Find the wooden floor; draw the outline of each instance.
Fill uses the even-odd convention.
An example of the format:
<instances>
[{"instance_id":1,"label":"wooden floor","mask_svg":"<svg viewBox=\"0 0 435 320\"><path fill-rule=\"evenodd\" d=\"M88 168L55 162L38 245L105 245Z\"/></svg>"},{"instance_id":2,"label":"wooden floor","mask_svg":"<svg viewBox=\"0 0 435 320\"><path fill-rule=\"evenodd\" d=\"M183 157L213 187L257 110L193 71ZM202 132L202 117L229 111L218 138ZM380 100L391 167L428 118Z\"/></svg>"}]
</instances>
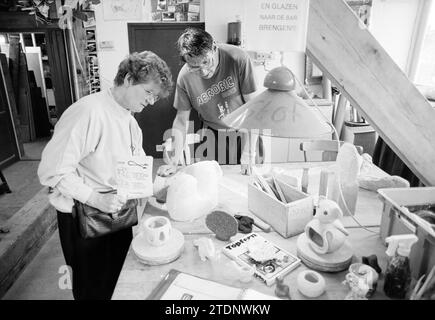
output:
<instances>
[{"instance_id":1,"label":"wooden floor","mask_svg":"<svg viewBox=\"0 0 435 320\"><path fill-rule=\"evenodd\" d=\"M73 300L72 291L68 286L68 281L65 277L65 262L61 248L58 231L56 230L53 235L46 243L9 290L3 297L3 300Z\"/></svg>"},{"instance_id":2,"label":"wooden floor","mask_svg":"<svg viewBox=\"0 0 435 320\"><path fill-rule=\"evenodd\" d=\"M37 176L37 169L40 161L19 161L4 169L2 171L12 192L12 193L0 195L0 225L4 225L7 221L10 218L28 201L40 191L42 187Z\"/></svg>"},{"instance_id":3,"label":"wooden floor","mask_svg":"<svg viewBox=\"0 0 435 320\"><path fill-rule=\"evenodd\" d=\"M42 151L49 139L45 138L24 144L24 154L23 159L2 170L5 177L12 192L13 193L0 195L0 226L4 225L9 218L21 208L28 201L42 189L42 187L37 176L37 170L41 156Z\"/></svg>"},{"instance_id":4,"label":"wooden floor","mask_svg":"<svg viewBox=\"0 0 435 320\"><path fill-rule=\"evenodd\" d=\"M23 159L21 160L40 160L42 151L50 138L41 138L34 141L28 143L24 143L23 145L24 151Z\"/></svg>"}]
</instances>

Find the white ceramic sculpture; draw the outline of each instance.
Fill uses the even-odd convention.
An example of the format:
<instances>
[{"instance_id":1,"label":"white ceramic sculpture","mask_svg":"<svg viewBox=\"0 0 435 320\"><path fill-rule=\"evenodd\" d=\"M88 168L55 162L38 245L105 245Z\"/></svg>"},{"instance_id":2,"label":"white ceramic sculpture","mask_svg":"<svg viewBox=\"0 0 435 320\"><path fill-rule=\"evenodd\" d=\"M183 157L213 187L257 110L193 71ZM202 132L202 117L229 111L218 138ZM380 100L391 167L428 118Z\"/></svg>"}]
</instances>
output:
<instances>
[{"instance_id":1,"label":"white ceramic sculpture","mask_svg":"<svg viewBox=\"0 0 435 320\"><path fill-rule=\"evenodd\" d=\"M200 257L201 261L205 261L208 259L212 260L216 260L217 256L217 252L215 247L211 239L209 238L202 237L193 241L194 246L199 248L198 249L198 253Z\"/></svg>"},{"instance_id":2,"label":"white ceramic sculpture","mask_svg":"<svg viewBox=\"0 0 435 320\"><path fill-rule=\"evenodd\" d=\"M219 182L222 176L222 171L219 165L216 161L202 161L186 167L181 170L171 178L167 193L166 204L170 216L173 220L180 221L191 221L209 213L218 205L218 192Z\"/></svg>"},{"instance_id":3,"label":"white ceramic sculpture","mask_svg":"<svg viewBox=\"0 0 435 320\"><path fill-rule=\"evenodd\" d=\"M309 244L313 250L319 254L325 254L333 252L340 249L346 239L347 233L340 220L343 216L343 214L337 203L328 199L321 197L313 219L305 226L305 234L309 240Z\"/></svg>"},{"instance_id":4,"label":"white ceramic sculpture","mask_svg":"<svg viewBox=\"0 0 435 320\"><path fill-rule=\"evenodd\" d=\"M358 184L357 177L360 171L362 160L353 144L348 143L344 143L340 148L337 156L335 169L330 183L328 181L328 189L327 198L337 202L342 210L344 215L354 215L355 213L357 199L359 187Z\"/></svg>"},{"instance_id":5,"label":"white ceramic sculpture","mask_svg":"<svg viewBox=\"0 0 435 320\"><path fill-rule=\"evenodd\" d=\"M319 199L313 219L306 225L305 232L298 237L297 244L297 256L311 269L324 272L338 272L347 269L352 261L353 257L353 251L347 239L348 233L344 227L340 220L344 215L337 203L324 197L319 197Z\"/></svg>"},{"instance_id":6,"label":"white ceramic sculpture","mask_svg":"<svg viewBox=\"0 0 435 320\"><path fill-rule=\"evenodd\" d=\"M384 176L379 176L379 174L375 164L373 164L372 157L366 153L361 156L362 162L361 168L358 177L358 181L359 187L365 189L376 192L378 189L385 188L406 188L410 187L410 183L405 179L399 176L395 175L390 175L384 172Z\"/></svg>"}]
</instances>

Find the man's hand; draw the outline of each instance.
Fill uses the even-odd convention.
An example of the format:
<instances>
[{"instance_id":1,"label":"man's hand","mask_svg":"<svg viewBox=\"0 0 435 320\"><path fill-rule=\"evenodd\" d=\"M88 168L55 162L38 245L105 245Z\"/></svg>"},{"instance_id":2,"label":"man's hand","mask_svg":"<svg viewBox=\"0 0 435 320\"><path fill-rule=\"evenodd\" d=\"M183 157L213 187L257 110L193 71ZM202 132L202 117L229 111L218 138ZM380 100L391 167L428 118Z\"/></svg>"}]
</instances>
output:
<instances>
[{"instance_id":1,"label":"man's hand","mask_svg":"<svg viewBox=\"0 0 435 320\"><path fill-rule=\"evenodd\" d=\"M163 148L163 158L164 162L168 165L172 165L174 161L173 162L174 153L172 141L172 139L168 139L162 144Z\"/></svg>"},{"instance_id":2,"label":"man's hand","mask_svg":"<svg viewBox=\"0 0 435 320\"><path fill-rule=\"evenodd\" d=\"M255 152L254 154L246 152L242 152L241 159L240 158L241 168L241 174L244 175L251 175L252 173L252 168L255 164Z\"/></svg>"},{"instance_id":3,"label":"man's hand","mask_svg":"<svg viewBox=\"0 0 435 320\"><path fill-rule=\"evenodd\" d=\"M126 197L121 196L116 194L103 194L93 191L90 197L86 203L87 204L100 210L107 213L114 213L120 210L127 200Z\"/></svg>"},{"instance_id":4,"label":"man's hand","mask_svg":"<svg viewBox=\"0 0 435 320\"><path fill-rule=\"evenodd\" d=\"M244 175L252 175L252 166L248 164L241 164L241 174Z\"/></svg>"}]
</instances>

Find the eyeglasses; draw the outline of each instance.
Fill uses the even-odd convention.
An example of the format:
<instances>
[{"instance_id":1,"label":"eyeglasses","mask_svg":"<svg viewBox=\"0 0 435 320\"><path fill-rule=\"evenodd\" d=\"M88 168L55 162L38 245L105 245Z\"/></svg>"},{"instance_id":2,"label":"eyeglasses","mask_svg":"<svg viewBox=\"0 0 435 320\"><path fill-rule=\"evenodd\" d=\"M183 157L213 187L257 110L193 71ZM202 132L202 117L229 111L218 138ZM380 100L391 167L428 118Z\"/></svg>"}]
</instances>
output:
<instances>
[{"instance_id":1,"label":"eyeglasses","mask_svg":"<svg viewBox=\"0 0 435 320\"><path fill-rule=\"evenodd\" d=\"M156 103L160 99L159 95L156 95L152 92L146 89L144 89L144 90L149 97L150 95L153 99L153 103Z\"/></svg>"},{"instance_id":2,"label":"eyeglasses","mask_svg":"<svg viewBox=\"0 0 435 320\"><path fill-rule=\"evenodd\" d=\"M191 61L194 62L199 61L198 65L196 65L192 66L191 64L187 63L187 65L188 71L193 72L197 72L201 70L208 70L212 68L214 64L215 59L214 58L214 51L209 51L204 57L193 59L197 61Z\"/></svg>"}]
</instances>

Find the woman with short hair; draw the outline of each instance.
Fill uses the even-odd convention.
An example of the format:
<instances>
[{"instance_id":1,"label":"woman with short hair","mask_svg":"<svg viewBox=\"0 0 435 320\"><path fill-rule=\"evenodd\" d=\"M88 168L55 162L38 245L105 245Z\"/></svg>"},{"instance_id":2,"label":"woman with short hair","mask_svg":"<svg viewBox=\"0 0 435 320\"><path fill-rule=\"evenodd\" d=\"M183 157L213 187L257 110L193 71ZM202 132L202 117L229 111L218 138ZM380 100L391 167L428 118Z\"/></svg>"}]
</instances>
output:
<instances>
[{"instance_id":1,"label":"woman with short hair","mask_svg":"<svg viewBox=\"0 0 435 320\"><path fill-rule=\"evenodd\" d=\"M56 208L61 245L67 265L71 267L73 274L73 294L75 299L110 299L114 289L132 238L132 227L95 238L83 239L79 232L77 217L72 215L75 200L108 213L118 212L127 200L118 195L106 192L117 189L116 176L116 169L117 160L126 156L145 155L142 145L142 131L132 114L141 111L158 100L169 95L173 86L171 73L166 63L153 52L145 51L140 53L133 53L121 62L112 87L106 90L83 97L71 105L62 115L55 127L53 136L43 151L41 162L38 169L38 175L42 184L51 188L50 203Z\"/></svg>"}]
</instances>

